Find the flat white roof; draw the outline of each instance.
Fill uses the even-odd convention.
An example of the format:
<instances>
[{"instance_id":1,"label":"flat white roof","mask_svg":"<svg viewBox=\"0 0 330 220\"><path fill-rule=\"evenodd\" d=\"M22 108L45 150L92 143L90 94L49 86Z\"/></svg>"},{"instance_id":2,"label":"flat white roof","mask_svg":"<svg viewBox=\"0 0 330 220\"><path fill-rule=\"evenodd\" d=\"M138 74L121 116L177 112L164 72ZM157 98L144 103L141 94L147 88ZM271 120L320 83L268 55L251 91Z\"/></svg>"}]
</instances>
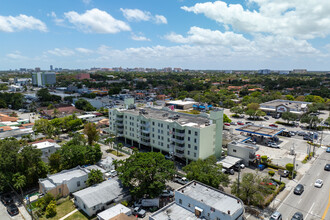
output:
<instances>
[{"instance_id":1,"label":"flat white roof","mask_svg":"<svg viewBox=\"0 0 330 220\"><path fill-rule=\"evenodd\" d=\"M176 105L184 105L195 104L198 102L192 101L185 101L179 100L175 100L173 101L169 101L165 103Z\"/></svg>"},{"instance_id":2,"label":"flat white roof","mask_svg":"<svg viewBox=\"0 0 330 220\"><path fill-rule=\"evenodd\" d=\"M243 159L231 156L226 156L225 158L217 162L217 164L223 164L221 165L225 168L229 168L231 167L242 160Z\"/></svg>"},{"instance_id":3,"label":"flat white roof","mask_svg":"<svg viewBox=\"0 0 330 220\"><path fill-rule=\"evenodd\" d=\"M107 220L112 218L120 214L121 213L125 213L123 214L130 215L131 213L131 209L121 204L118 204L96 215L100 219L105 219Z\"/></svg>"},{"instance_id":4,"label":"flat white roof","mask_svg":"<svg viewBox=\"0 0 330 220\"><path fill-rule=\"evenodd\" d=\"M77 116L77 118L82 119L91 118L92 117L96 117L96 115L92 114L86 114L88 115L83 115Z\"/></svg>"},{"instance_id":5,"label":"flat white roof","mask_svg":"<svg viewBox=\"0 0 330 220\"><path fill-rule=\"evenodd\" d=\"M60 146L58 144L47 141L46 141L44 142L43 142L32 144L32 146L36 146L38 150L39 149L42 149L50 147L60 148Z\"/></svg>"}]
</instances>

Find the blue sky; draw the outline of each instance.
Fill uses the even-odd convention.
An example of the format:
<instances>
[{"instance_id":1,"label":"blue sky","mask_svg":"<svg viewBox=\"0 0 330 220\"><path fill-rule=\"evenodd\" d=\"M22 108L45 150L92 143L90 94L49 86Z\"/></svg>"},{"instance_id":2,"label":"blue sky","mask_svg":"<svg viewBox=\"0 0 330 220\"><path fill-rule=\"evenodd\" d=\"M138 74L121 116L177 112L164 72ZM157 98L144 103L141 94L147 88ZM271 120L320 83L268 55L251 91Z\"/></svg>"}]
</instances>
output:
<instances>
[{"instance_id":1,"label":"blue sky","mask_svg":"<svg viewBox=\"0 0 330 220\"><path fill-rule=\"evenodd\" d=\"M169 0L165 1L145 0L127 0L121 1L105 0L2 0L0 4L0 66L0 70L39 67L47 69L51 66L65 68L116 67L147 67L160 68L169 66L193 69L259 69L266 68L284 70L303 68L310 70L330 70L329 54L330 50L330 1L318 0L239 0L215 1Z\"/></svg>"}]
</instances>

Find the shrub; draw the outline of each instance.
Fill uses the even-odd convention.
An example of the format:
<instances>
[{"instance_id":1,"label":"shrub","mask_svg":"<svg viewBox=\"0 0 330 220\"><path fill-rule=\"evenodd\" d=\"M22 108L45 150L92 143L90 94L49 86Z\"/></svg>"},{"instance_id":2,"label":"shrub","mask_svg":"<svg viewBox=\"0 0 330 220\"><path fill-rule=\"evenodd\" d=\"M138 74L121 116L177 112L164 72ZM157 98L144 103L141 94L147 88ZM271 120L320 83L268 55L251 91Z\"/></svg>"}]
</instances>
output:
<instances>
[{"instance_id":1,"label":"shrub","mask_svg":"<svg viewBox=\"0 0 330 220\"><path fill-rule=\"evenodd\" d=\"M271 176L274 176L275 175L275 171L271 170L267 173Z\"/></svg>"},{"instance_id":2,"label":"shrub","mask_svg":"<svg viewBox=\"0 0 330 220\"><path fill-rule=\"evenodd\" d=\"M121 204L127 207L128 206L128 202L125 200L121 202Z\"/></svg>"},{"instance_id":3,"label":"shrub","mask_svg":"<svg viewBox=\"0 0 330 220\"><path fill-rule=\"evenodd\" d=\"M46 209L46 217L49 218L53 217L57 214L56 209L56 203L54 199L53 201L51 201L48 205Z\"/></svg>"},{"instance_id":4,"label":"shrub","mask_svg":"<svg viewBox=\"0 0 330 220\"><path fill-rule=\"evenodd\" d=\"M265 164L267 162L268 156L264 155L262 156L261 157L261 163Z\"/></svg>"},{"instance_id":5,"label":"shrub","mask_svg":"<svg viewBox=\"0 0 330 220\"><path fill-rule=\"evenodd\" d=\"M48 193L43 197L41 198L37 201L36 205L40 210L45 211L47 206L48 206L49 203L55 199L53 195L49 193Z\"/></svg>"},{"instance_id":6,"label":"shrub","mask_svg":"<svg viewBox=\"0 0 330 220\"><path fill-rule=\"evenodd\" d=\"M281 169L285 170L285 168L281 166L276 165L269 163L265 164L268 165L266 166L274 169Z\"/></svg>"},{"instance_id":7,"label":"shrub","mask_svg":"<svg viewBox=\"0 0 330 220\"><path fill-rule=\"evenodd\" d=\"M287 165L286 163L286 169L290 172L292 172L294 168L294 165L292 163L288 163Z\"/></svg>"}]
</instances>

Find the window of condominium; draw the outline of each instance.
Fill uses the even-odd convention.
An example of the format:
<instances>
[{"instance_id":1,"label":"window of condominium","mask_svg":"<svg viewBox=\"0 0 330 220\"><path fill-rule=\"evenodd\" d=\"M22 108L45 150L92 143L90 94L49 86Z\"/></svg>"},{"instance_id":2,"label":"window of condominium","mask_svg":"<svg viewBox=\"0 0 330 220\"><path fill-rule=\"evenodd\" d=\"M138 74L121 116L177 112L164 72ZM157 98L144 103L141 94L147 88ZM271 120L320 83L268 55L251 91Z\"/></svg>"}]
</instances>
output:
<instances>
[{"instance_id":1,"label":"window of condominium","mask_svg":"<svg viewBox=\"0 0 330 220\"><path fill-rule=\"evenodd\" d=\"M182 199L179 199L179 204L182 204Z\"/></svg>"},{"instance_id":2,"label":"window of condominium","mask_svg":"<svg viewBox=\"0 0 330 220\"><path fill-rule=\"evenodd\" d=\"M152 122L152 125L155 125L155 122Z\"/></svg>"},{"instance_id":3,"label":"window of condominium","mask_svg":"<svg viewBox=\"0 0 330 220\"><path fill-rule=\"evenodd\" d=\"M190 137L188 137L188 141L190 141Z\"/></svg>"},{"instance_id":4,"label":"window of condominium","mask_svg":"<svg viewBox=\"0 0 330 220\"><path fill-rule=\"evenodd\" d=\"M187 151L187 154L190 155L190 151Z\"/></svg>"},{"instance_id":5,"label":"window of condominium","mask_svg":"<svg viewBox=\"0 0 330 220\"><path fill-rule=\"evenodd\" d=\"M199 135L198 134L197 130L196 132L195 130L195 136Z\"/></svg>"},{"instance_id":6,"label":"window of condominium","mask_svg":"<svg viewBox=\"0 0 330 220\"><path fill-rule=\"evenodd\" d=\"M167 144L167 148L169 148L169 144Z\"/></svg>"},{"instance_id":7,"label":"window of condominium","mask_svg":"<svg viewBox=\"0 0 330 220\"><path fill-rule=\"evenodd\" d=\"M161 139L160 135L158 135L158 139Z\"/></svg>"},{"instance_id":8,"label":"window of condominium","mask_svg":"<svg viewBox=\"0 0 330 220\"><path fill-rule=\"evenodd\" d=\"M197 139L195 137L194 142L195 143L197 143Z\"/></svg>"},{"instance_id":9,"label":"window of condominium","mask_svg":"<svg viewBox=\"0 0 330 220\"><path fill-rule=\"evenodd\" d=\"M191 130L188 130L188 134L191 134Z\"/></svg>"},{"instance_id":10,"label":"window of condominium","mask_svg":"<svg viewBox=\"0 0 330 220\"><path fill-rule=\"evenodd\" d=\"M197 146L194 146L194 149L197 150Z\"/></svg>"},{"instance_id":11,"label":"window of condominium","mask_svg":"<svg viewBox=\"0 0 330 220\"><path fill-rule=\"evenodd\" d=\"M196 155L198 154L194 153L194 157L198 156Z\"/></svg>"},{"instance_id":12,"label":"window of condominium","mask_svg":"<svg viewBox=\"0 0 330 220\"><path fill-rule=\"evenodd\" d=\"M188 144L188 148L191 148L191 144Z\"/></svg>"}]
</instances>

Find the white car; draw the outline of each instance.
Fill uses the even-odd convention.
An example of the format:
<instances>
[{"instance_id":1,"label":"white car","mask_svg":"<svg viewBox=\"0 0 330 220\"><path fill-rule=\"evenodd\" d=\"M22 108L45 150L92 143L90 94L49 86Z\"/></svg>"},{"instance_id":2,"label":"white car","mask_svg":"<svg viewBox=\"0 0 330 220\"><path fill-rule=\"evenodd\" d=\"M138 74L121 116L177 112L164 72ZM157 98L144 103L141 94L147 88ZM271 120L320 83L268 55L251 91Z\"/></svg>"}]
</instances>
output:
<instances>
[{"instance_id":1,"label":"white car","mask_svg":"<svg viewBox=\"0 0 330 220\"><path fill-rule=\"evenodd\" d=\"M268 146L274 148L280 148L280 146L275 143L268 143Z\"/></svg>"},{"instance_id":2,"label":"white car","mask_svg":"<svg viewBox=\"0 0 330 220\"><path fill-rule=\"evenodd\" d=\"M163 190L161 196L162 197L173 197L174 196L174 192L170 190Z\"/></svg>"},{"instance_id":3,"label":"white car","mask_svg":"<svg viewBox=\"0 0 330 220\"><path fill-rule=\"evenodd\" d=\"M314 185L316 187L321 188L323 185L323 180L319 179L317 179Z\"/></svg>"}]
</instances>

